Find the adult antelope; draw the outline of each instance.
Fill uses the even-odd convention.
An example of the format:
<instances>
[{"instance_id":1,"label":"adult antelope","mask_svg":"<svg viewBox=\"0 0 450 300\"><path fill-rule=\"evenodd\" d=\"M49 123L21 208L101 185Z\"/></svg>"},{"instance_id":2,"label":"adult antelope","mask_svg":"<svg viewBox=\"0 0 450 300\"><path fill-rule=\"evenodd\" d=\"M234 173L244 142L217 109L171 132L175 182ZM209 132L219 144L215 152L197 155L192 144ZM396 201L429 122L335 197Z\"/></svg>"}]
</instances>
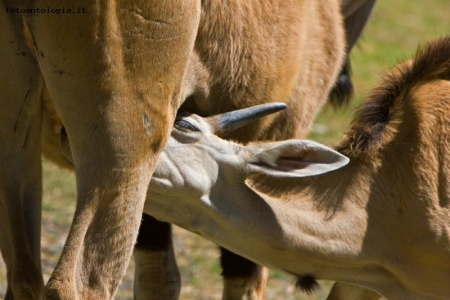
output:
<instances>
[{"instance_id":1,"label":"adult antelope","mask_svg":"<svg viewBox=\"0 0 450 300\"><path fill-rule=\"evenodd\" d=\"M0 108L0 218L1 222L0 247L7 269L8 288L6 299L41 299L44 292L40 263L41 157L41 129L42 97L50 96L70 140L77 181L77 206L72 226L59 261L45 289L46 299L108 299L112 298L128 264L137 235L147 188L158 156L170 133L176 111L181 102L184 75L197 33L201 7L200 1L120 1L63 0L59 1L39 0L11 1L0 1ZM39 13L35 9L55 8L55 6L82 12L61 14Z\"/></svg>"},{"instance_id":2,"label":"adult antelope","mask_svg":"<svg viewBox=\"0 0 450 300\"><path fill-rule=\"evenodd\" d=\"M374 91L369 100L359 111L344 139L335 151L312 141L296 140L250 144L246 146L220 139L214 133L222 134L222 116L205 119L192 114L178 119L151 180L144 211L162 220L170 222L197 233L254 261L284 270L300 277L300 284L312 286L312 278L332 280L368 288L390 299L447 299L450 294L450 200L448 159L450 152L450 35L419 49L413 59L394 68Z\"/></svg>"},{"instance_id":3,"label":"adult antelope","mask_svg":"<svg viewBox=\"0 0 450 300\"><path fill-rule=\"evenodd\" d=\"M52 8L53 2L45 0L11 1L1 2L0 77L3 87L0 92L1 110L0 142L3 146L0 156L0 167L4 171L0 185L2 230L0 245L8 271L7 299L39 299L43 292L39 250L41 187L40 148L48 152L47 135L42 145L39 132L49 124L41 115L45 106L58 135L63 124L70 142L77 180L77 207L70 232L58 264L46 287L46 298L77 299L107 299L112 297L125 270L136 237L146 190L157 158L168 136L175 112L183 102L184 108L205 115L276 100L288 102L290 109L277 118L268 118L229 136L243 142L259 139L280 139L304 135L309 129L312 119L325 101L342 64L345 46L339 1L274 1L261 3L256 1L145 1L119 0L106 2L78 1L67 0L58 2L59 6L81 13L59 14L41 14L35 9ZM158 279L167 280L167 275L151 276L149 286L137 285L138 295L153 291ZM138 240L138 250L162 247L172 255L163 242L147 245ZM236 285L236 277L232 273L230 286ZM176 297L179 289L174 288L171 297Z\"/></svg>"}]
</instances>

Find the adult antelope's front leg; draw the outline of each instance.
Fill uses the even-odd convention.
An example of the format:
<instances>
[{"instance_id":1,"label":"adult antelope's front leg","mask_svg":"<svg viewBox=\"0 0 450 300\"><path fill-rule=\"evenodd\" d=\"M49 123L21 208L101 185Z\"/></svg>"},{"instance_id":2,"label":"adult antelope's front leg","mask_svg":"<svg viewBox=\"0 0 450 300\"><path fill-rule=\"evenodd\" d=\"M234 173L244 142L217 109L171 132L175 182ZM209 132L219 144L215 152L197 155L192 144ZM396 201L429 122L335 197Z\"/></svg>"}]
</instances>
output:
<instances>
[{"instance_id":1,"label":"adult antelope's front leg","mask_svg":"<svg viewBox=\"0 0 450 300\"><path fill-rule=\"evenodd\" d=\"M74 162L77 182L77 206L72 226L59 261L46 287L46 297L52 299L111 299L126 269L137 234L148 184L158 156L166 141L181 94L181 87L188 57L192 49L199 17L200 1L92 1L67 1L57 3L62 7L86 11L79 14L30 16L30 27L33 34L41 68L50 94L66 130ZM36 7L51 7L54 2L37 0Z\"/></svg>"}]
</instances>

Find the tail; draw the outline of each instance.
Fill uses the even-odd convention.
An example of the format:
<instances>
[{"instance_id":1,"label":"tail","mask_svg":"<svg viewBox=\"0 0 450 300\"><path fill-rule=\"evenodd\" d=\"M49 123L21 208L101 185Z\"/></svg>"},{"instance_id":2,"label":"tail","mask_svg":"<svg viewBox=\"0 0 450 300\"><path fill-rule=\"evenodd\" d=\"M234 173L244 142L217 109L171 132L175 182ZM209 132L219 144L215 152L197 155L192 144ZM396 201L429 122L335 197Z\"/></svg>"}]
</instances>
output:
<instances>
[{"instance_id":1,"label":"tail","mask_svg":"<svg viewBox=\"0 0 450 300\"><path fill-rule=\"evenodd\" d=\"M319 288L319 284L313 275L305 275L299 277L296 283L296 287L300 289L310 295L314 294Z\"/></svg>"}]
</instances>

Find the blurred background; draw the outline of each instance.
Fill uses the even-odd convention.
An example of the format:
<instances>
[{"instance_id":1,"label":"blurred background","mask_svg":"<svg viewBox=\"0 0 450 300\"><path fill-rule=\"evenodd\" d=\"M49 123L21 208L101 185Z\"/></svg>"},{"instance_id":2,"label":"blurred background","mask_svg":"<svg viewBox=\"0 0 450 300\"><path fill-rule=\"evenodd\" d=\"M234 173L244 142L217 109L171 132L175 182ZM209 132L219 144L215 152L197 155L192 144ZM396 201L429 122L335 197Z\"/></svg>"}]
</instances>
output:
<instances>
[{"instance_id":1,"label":"blurred background","mask_svg":"<svg viewBox=\"0 0 450 300\"><path fill-rule=\"evenodd\" d=\"M354 109L362 103L383 74L397 63L410 57L415 51L418 45L444 35L450 34L450 0L434 0L420 1L398 0L394 1L378 0L375 6L365 31L351 55L355 96L348 107L335 110L331 107L326 107L318 117L309 138L331 145L337 143L350 124ZM74 175L59 169L49 162L44 160L44 185L42 235L42 264L45 282L47 281L63 247L73 215L76 196ZM221 299L222 286L219 263L219 252L216 245L174 226L175 248L183 284L180 299L213 300ZM319 292L309 297L294 288L295 278L279 271L271 270L268 284L267 299L299 300L306 299L317 300L326 298L331 282L322 282ZM133 277L134 267L132 262L115 299L132 299ZM0 258L0 299L2 299L6 290L6 273L4 265Z\"/></svg>"}]
</instances>

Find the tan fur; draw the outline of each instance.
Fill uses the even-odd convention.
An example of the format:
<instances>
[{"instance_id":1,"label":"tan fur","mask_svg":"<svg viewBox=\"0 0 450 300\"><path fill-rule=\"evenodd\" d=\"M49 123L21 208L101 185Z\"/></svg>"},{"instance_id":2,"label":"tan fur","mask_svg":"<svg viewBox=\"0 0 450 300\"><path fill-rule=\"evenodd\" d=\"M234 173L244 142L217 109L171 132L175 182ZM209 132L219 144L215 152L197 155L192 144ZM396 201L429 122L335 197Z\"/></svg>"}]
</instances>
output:
<instances>
[{"instance_id":1,"label":"tan fur","mask_svg":"<svg viewBox=\"0 0 450 300\"><path fill-rule=\"evenodd\" d=\"M380 295L370 290L362 288L358 286L354 286L347 284L335 283L332 288L329 295L326 300L378 300L382 297Z\"/></svg>"},{"instance_id":2,"label":"tan fur","mask_svg":"<svg viewBox=\"0 0 450 300\"><path fill-rule=\"evenodd\" d=\"M39 255L41 180L41 126L57 133L59 127L53 126L60 118L70 139L77 178L77 207L73 223L59 262L47 285L45 294L47 299L108 299L112 298L128 263L137 233L146 190L158 155L166 140L181 97L182 83L189 55L192 51L200 14L199 2L153 1L134 3L130 1L59 1L58 8L85 8L86 14L32 14L8 13L7 9L55 7L54 1L1 1L0 65L1 91L0 135L2 148L0 163L3 174L0 191L2 223L1 248L8 270L8 299L42 299L43 287ZM41 124L41 114L47 114L54 121ZM47 135L43 141L54 143L53 137ZM49 109L48 98L53 102L54 110Z\"/></svg>"},{"instance_id":3,"label":"tan fur","mask_svg":"<svg viewBox=\"0 0 450 300\"><path fill-rule=\"evenodd\" d=\"M180 109L206 116L262 103L278 101L288 103L288 110L275 117L268 117L234 132L225 138L236 140L245 143L257 140L279 140L296 137L304 137L309 131L313 120L326 101L343 61L345 47L344 36L338 1L216 1L208 0L202 2L202 11L198 33L186 76L183 103ZM238 286L233 282L225 282L224 299L263 299L265 285L255 285L255 280L251 278L237 279L245 282L243 290L258 296L247 296L239 290L231 292L229 287ZM243 297L233 296L239 294Z\"/></svg>"},{"instance_id":4,"label":"tan fur","mask_svg":"<svg viewBox=\"0 0 450 300\"><path fill-rule=\"evenodd\" d=\"M339 149L351 159L347 165L338 162L342 155L310 141L293 141L262 143L245 146L225 141L213 136L202 118L192 116L187 119L201 129L192 133L174 130L155 171L144 210L165 221L176 223L252 260L301 276L307 275L367 288L390 299L447 299L450 292L450 227L450 199L448 158L450 149L450 37L445 37L419 49L413 60L402 64L389 73L359 113ZM376 298L375 294L357 288L356 293ZM190 157L181 154L188 150Z\"/></svg>"},{"instance_id":5,"label":"tan fur","mask_svg":"<svg viewBox=\"0 0 450 300\"><path fill-rule=\"evenodd\" d=\"M277 140L305 136L308 131L315 116L325 102L339 66L342 62L343 48L341 21L337 3L311 2L298 1L294 3L276 2L262 5L254 2L237 1L233 2L204 1L198 34L194 50L189 61L188 71L186 75L183 99L188 98L181 108L204 115L226 111L263 102L282 101L289 103L289 109L276 118L269 118L247 127L228 137L243 142L272 139ZM44 154L66 168L66 161L59 151L50 152L48 147L44 145ZM61 122L55 117L51 105L44 101L52 119L54 129ZM53 143L55 137L44 131L44 138ZM351 14L344 6L344 14ZM278 30L272 30L275 23ZM232 19L237 22L228 22Z\"/></svg>"},{"instance_id":6,"label":"tan fur","mask_svg":"<svg viewBox=\"0 0 450 300\"><path fill-rule=\"evenodd\" d=\"M257 124L244 128L228 137L244 142L260 139L281 139L305 136L315 116L325 102L341 65L345 46L338 1L275 1L263 3L237 0L228 2L216 1L202 1L201 13L197 2L189 4L171 3L165 5L150 2L144 7L138 7L130 1L116 1L105 3L77 2L76 7L86 8L88 18L78 15L20 15L6 15L6 7L17 8L17 3L7 1L2 8L6 30L1 55L11 63L2 65L2 75L16 82L17 91L26 89L24 74L28 74L34 86L28 95L34 104L43 102L43 109L39 110L27 102L24 113L42 114L43 153L64 167L71 167L59 151L54 150L58 145L58 137L63 123L70 140L78 182L77 212L68 240L59 263L48 285L47 296L74 299L78 296L108 298L112 297L128 259L138 223L138 211L156 158L166 138L174 112L185 98L182 108L207 115L266 102L283 101L289 104L289 109L278 117L264 119ZM30 118L21 112L18 119L19 144L24 142ZM53 7L45 1L26 1L22 7ZM15 76L8 75L12 68L25 63L27 71ZM21 98L7 89L1 97L3 101ZM7 143L13 145L11 136L1 133ZM71 8L73 2L65 1L57 5ZM18 50L12 45L11 40L24 44ZM25 52L29 63L16 53ZM118 251L105 257L106 249ZM113 274L107 280L102 277L104 273ZM29 190L39 191L35 183ZM106 258L98 265L98 256ZM38 221L36 216L29 218L34 222ZM102 244L92 243L101 238ZM124 219L130 220L121 227ZM12 107L9 101L4 107ZM18 113L10 113L12 119ZM6 165L5 170L14 169Z\"/></svg>"},{"instance_id":7,"label":"tan fur","mask_svg":"<svg viewBox=\"0 0 450 300\"><path fill-rule=\"evenodd\" d=\"M339 12L339 3L332 1L265 1L264 3L255 1L209 1L202 1L202 15L193 54L190 59L185 84L184 102L180 109L206 116L266 102L280 101L288 103L288 109L277 116L269 117L234 132L226 138L245 143L256 140L279 140L305 137L316 115L325 103L343 61L344 47L342 21ZM347 50L355 43L363 28L374 1L347 1L342 10L344 15L353 18L344 28L349 32ZM257 294L262 295L262 291L248 285L245 289L252 290ZM364 17L357 10L361 7L365 7ZM224 297L224 299L247 299L238 297ZM252 278L247 278L244 282L254 282ZM235 283L225 283L225 288Z\"/></svg>"},{"instance_id":8,"label":"tan fur","mask_svg":"<svg viewBox=\"0 0 450 300\"><path fill-rule=\"evenodd\" d=\"M305 136L316 114L325 103L340 67L344 53L344 37L338 2L320 1L274 1L262 3L250 1L213 1L209 0L202 3L202 12L198 34L194 49L195 55L187 76L188 90L193 90L184 97L188 98L180 108L205 116L263 103L277 101L289 103L289 109L282 115L265 119L235 132L230 138L245 142L257 139L282 139L295 136Z\"/></svg>"}]
</instances>

